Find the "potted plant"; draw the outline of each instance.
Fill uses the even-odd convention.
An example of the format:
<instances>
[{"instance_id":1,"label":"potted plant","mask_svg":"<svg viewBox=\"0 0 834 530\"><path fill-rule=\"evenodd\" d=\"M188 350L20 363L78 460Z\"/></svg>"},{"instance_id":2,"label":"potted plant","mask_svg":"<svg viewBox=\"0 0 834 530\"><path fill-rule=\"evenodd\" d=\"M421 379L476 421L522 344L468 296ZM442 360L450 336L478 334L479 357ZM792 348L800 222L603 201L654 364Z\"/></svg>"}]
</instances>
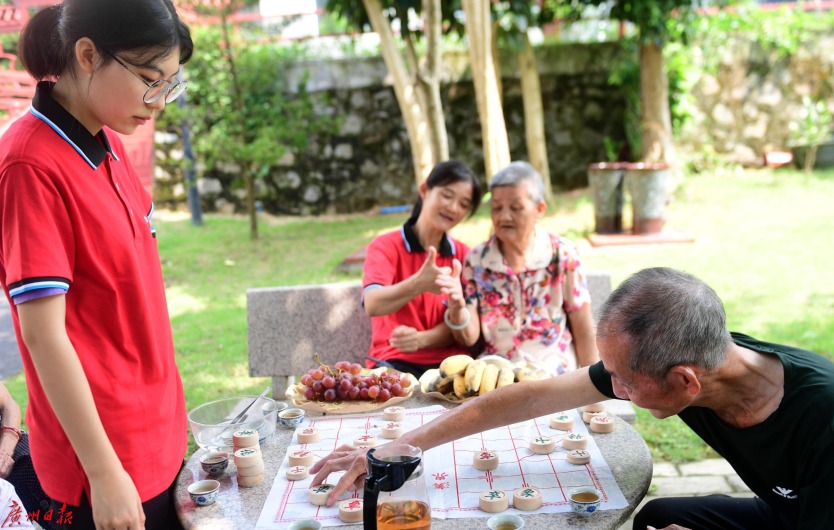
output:
<instances>
[{"instance_id":1,"label":"potted plant","mask_svg":"<svg viewBox=\"0 0 834 530\"><path fill-rule=\"evenodd\" d=\"M623 185L623 175L625 164L618 161L620 154L617 144L611 137L604 137L603 142L605 147L607 162L593 163L588 166L588 179L592 192L595 216L595 231L600 234L622 233Z\"/></svg>"},{"instance_id":2,"label":"potted plant","mask_svg":"<svg viewBox=\"0 0 834 530\"><path fill-rule=\"evenodd\" d=\"M799 121L792 123L790 144L797 167L804 168L805 172L809 172L815 167L819 168L834 166L834 137L832 137L832 114L823 98L813 101L809 96L804 96L802 110Z\"/></svg>"}]
</instances>

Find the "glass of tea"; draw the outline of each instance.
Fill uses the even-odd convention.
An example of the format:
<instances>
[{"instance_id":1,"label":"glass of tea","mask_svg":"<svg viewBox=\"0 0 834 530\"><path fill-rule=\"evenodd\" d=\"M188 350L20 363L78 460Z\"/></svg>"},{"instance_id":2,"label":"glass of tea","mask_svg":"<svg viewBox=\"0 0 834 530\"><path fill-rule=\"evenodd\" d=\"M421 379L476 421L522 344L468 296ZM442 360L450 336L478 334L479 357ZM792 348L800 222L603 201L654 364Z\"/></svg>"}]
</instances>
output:
<instances>
[{"instance_id":1,"label":"glass of tea","mask_svg":"<svg viewBox=\"0 0 834 530\"><path fill-rule=\"evenodd\" d=\"M491 517L488 519L487 524L488 528L492 530L520 530L524 528L524 522L522 518L516 515L508 514L500 514Z\"/></svg>"},{"instance_id":2,"label":"glass of tea","mask_svg":"<svg viewBox=\"0 0 834 530\"><path fill-rule=\"evenodd\" d=\"M422 452L419 448L403 444L390 443L377 449L372 449L367 453L369 469L365 487L366 515L370 510L375 516L365 517L365 528L375 530L428 530L431 526L431 512L425 480L423 475ZM370 500L375 501L373 507Z\"/></svg>"}]
</instances>

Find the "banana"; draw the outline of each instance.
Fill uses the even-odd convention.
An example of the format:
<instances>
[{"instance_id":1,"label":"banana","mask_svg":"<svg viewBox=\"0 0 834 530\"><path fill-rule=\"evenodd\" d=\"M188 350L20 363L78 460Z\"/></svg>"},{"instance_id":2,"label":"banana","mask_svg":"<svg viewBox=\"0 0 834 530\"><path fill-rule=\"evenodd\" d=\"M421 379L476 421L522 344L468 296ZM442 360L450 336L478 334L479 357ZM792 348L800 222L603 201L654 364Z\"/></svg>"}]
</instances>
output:
<instances>
[{"instance_id":1,"label":"banana","mask_svg":"<svg viewBox=\"0 0 834 530\"><path fill-rule=\"evenodd\" d=\"M515 374L511 368L501 368L499 371L496 388L506 386L514 382L515 378Z\"/></svg>"},{"instance_id":2,"label":"banana","mask_svg":"<svg viewBox=\"0 0 834 530\"><path fill-rule=\"evenodd\" d=\"M448 357L443 360L439 366L440 374L444 376L452 376L464 373L468 366L473 360L470 356L461 354Z\"/></svg>"},{"instance_id":3,"label":"banana","mask_svg":"<svg viewBox=\"0 0 834 530\"><path fill-rule=\"evenodd\" d=\"M436 368L432 368L425 371L421 376L419 380L421 391L425 393L430 391L429 388L432 382L440 375L440 371Z\"/></svg>"},{"instance_id":4,"label":"banana","mask_svg":"<svg viewBox=\"0 0 834 530\"><path fill-rule=\"evenodd\" d=\"M454 387L454 380L456 376L448 376L444 377L438 374L437 378L430 382L428 388L428 392L438 392L442 394L445 394L453 391Z\"/></svg>"},{"instance_id":5,"label":"banana","mask_svg":"<svg viewBox=\"0 0 834 530\"><path fill-rule=\"evenodd\" d=\"M477 393L480 387L483 374L487 365L484 361L478 360L473 360L466 369L465 374L466 388L473 393Z\"/></svg>"},{"instance_id":6,"label":"banana","mask_svg":"<svg viewBox=\"0 0 834 530\"><path fill-rule=\"evenodd\" d=\"M481 355L478 359L483 361L487 363L496 365L499 369L504 368L508 368L512 369L513 365L511 361L504 357L493 354L482 356Z\"/></svg>"},{"instance_id":7,"label":"banana","mask_svg":"<svg viewBox=\"0 0 834 530\"><path fill-rule=\"evenodd\" d=\"M483 372L479 389L479 395L483 395L496 388L500 370L495 364L487 364Z\"/></svg>"},{"instance_id":8,"label":"banana","mask_svg":"<svg viewBox=\"0 0 834 530\"><path fill-rule=\"evenodd\" d=\"M465 383L465 376L462 374L458 374L454 376L453 389L454 387L454 394L458 397L462 399L468 397L469 393L467 387Z\"/></svg>"},{"instance_id":9,"label":"banana","mask_svg":"<svg viewBox=\"0 0 834 530\"><path fill-rule=\"evenodd\" d=\"M516 367L514 371L517 381L539 380L547 378L548 376L547 372L532 365L527 364Z\"/></svg>"}]
</instances>

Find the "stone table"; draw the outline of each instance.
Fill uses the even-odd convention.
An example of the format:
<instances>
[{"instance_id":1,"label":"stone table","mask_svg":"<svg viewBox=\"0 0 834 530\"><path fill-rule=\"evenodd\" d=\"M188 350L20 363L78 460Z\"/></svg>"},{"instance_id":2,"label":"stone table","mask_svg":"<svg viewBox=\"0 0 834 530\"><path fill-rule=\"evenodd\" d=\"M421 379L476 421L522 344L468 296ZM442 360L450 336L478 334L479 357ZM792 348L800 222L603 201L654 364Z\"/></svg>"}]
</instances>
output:
<instances>
[{"instance_id":1,"label":"stone table","mask_svg":"<svg viewBox=\"0 0 834 530\"><path fill-rule=\"evenodd\" d=\"M279 426L275 434L263 447L266 481L255 487L238 489L233 465L220 477L221 491L216 504L199 508L190 499L187 488L191 483L208 477L200 466L199 459L206 452L200 448L188 461L177 479L176 492L177 511L185 528L199 530L253 530L292 439L293 430ZM652 476L652 462L648 448L638 433L627 423L615 416L616 430L607 434L593 434L596 443L609 466L629 506L619 510L603 510L590 517L579 516L571 512L554 514L535 514L523 515L526 530L550 530L558 528L616 529L626 522L647 492ZM486 517L432 520L432 528L438 530L469 530L474 527L486 528ZM451 409L455 404L440 401L423 395L419 391L401 405L415 408L441 404ZM362 525L348 525L339 527L348 530L360 530Z\"/></svg>"}]
</instances>

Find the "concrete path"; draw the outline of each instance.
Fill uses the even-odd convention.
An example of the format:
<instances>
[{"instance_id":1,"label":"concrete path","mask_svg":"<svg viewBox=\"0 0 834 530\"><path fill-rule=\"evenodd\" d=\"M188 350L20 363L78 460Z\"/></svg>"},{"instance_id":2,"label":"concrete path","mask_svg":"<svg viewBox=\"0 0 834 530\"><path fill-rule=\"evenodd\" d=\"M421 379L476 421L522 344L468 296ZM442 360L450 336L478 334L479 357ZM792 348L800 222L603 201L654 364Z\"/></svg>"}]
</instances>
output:
<instances>
[{"instance_id":1,"label":"concrete path","mask_svg":"<svg viewBox=\"0 0 834 530\"><path fill-rule=\"evenodd\" d=\"M7 300L5 296L0 296L0 380L3 380L22 371L23 367L18 348L14 331L10 309Z\"/></svg>"},{"instance_id":2,"label":"concrete path","mask_svg":"<svg viewBox=\"0 0 834 530\"><path fill-rule=\"evenodd\" d=\"M740 497L753 497L752 493L741 480L728 463L723 459L711 459L702 461L677 465L666 463L654 463L653 478L648 494L638 507L637 512L647 502L653 499L663 497L688 496L699 496L713 494L724 494ZM632 529L633 517L619 529L628 530Z\"/></svg>"}]
</instances>

